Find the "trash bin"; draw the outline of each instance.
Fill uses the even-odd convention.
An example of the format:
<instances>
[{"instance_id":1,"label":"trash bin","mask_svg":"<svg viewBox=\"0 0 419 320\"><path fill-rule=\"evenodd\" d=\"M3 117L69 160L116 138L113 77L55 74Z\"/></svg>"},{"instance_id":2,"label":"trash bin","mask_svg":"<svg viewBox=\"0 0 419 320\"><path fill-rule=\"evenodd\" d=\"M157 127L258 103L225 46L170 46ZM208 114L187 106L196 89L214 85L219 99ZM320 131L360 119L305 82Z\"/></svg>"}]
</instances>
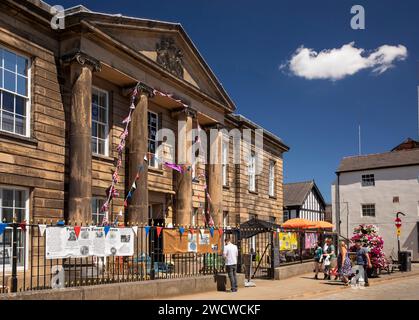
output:
<instances>
[{"instance_id":1,"label":"trash bin","mask_svg":"<svg viewBox=\"0 0 419 320\"><path fill-rule=\"evenodd\" d=\"M398 260L400 267L399 266L400 271L404 271L407 272L411 271L411 252L409 251L400 251L399 253Z\"/></svg>"},{"instance_id":2,"label":"trash bin","mask_svg":"<svg viewBox=\"0 0 419 320\"><path fill-rule=\"evenodd\" d=\"M218 274L216 275L217 291L224 291L225 293L226 289L227 279L227 275L225 274Z\"/></svg>"}]
</instances>

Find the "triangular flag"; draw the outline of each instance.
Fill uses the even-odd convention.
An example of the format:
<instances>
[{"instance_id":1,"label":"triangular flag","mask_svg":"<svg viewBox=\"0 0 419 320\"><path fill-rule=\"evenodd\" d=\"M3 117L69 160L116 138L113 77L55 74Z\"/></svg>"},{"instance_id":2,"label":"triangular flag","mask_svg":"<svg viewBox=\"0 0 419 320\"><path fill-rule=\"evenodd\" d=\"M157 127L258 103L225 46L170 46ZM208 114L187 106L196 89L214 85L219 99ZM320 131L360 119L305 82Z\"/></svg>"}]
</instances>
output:
<instances>
[{"instance_id":1,"label":"triangular flag","mask_svg":"<svg viewBox=\"0 0 419 320\"><path fill-rule=\"evenodd\" d=\"M74 230L76 234L77 239L78 238L80 233L81 227L82 226L76 226L75 225Z\"/></svg>"},{"instance_id":2,"label":"triangular flag","mask_svg":"<svg viewBox=\"0 0 419 320\"><path fill-rule=\"evenodd\" d=\"M106 226L104 227L105 235L106 236L107 235L110 229L110 226Z\"/></svg>"},{"instance_id":3,"label":"triangular flag","mask_svg":"<svg viewBox=\"0 0 419 320\"><path fill-rule=\"evenodd\" d=\"M156 227L157 231L157 237L159 237L163 228L164 227Z\"/></svg>"},{"instance_id":4,"label":"triangular flag","mask_svg":"<svg viewBox=\"0 0 419 320\"><path fill-rule=\"evenodd\" d=\"M134 232L136 236L138 231L138 226L133 226L132 229Z\"/></svg>"},{"instance_id":5,"label":"triangular flag","mask_svg":"<svg viewBox=\"0 0 419 320\"><path fill-rule=\"evenodd\" d=\"M132 194L130 190L127 195L127 199L131 198Z\"/></svg>"},{"instance_id":6,"label":"triangular flag","mask_svg":"<svg viewBox=\"0 0 419 320\"><path fill-rule=\"evenodd\" d=\"M179 231L181 236L182 236L185 230L184 227L179 227Z\"/></svg>"},{"instance_id":7,"label":"triangular flag","mask_svg":"<svg viewBox=\"0 0 419 320\"><path fill-rule=\"evenodd\" d=\"M191 228L188 230L192 233L190 234L194 234L195 230L192 228Z\"/></svg>"},{"instance_id":8,"label":"triangular flag","mask_svg":"<svg viewBox=\"0 0 419 320\"><path fill-rule=\"evenodd\" d=\"M128 204L127 200L124 200L124 207L127 208Z\"/></svg>"},{"instance_id":9,"label":"triangular flag","mask_svg":"<svg viewBox=\"0 0 419 320\"><path fill-rule=\"evenodd\" d=\"M214 235L214 227L211 226L210 229L210 233L212 238Z\"/></svg>"},{"instance_id":10,"label":"triangular flag","mask_svg":"<svg viewBox=\"0 0 419 320\"><path fill-rule=\"evenodd\" d=\"M137 186L135 181L134 181L131 188L134 190L136 190Z\"/></svg>"},{"instance_id":11,"label":"triangular flag","mask_svg":"<svg viewBox=\"0 0 419 320\"><path fill-rule=\"evenodd\" d=\"M202 238L205 233L205 229L201 228L200 227L199 231L201 235Z\"/></svg>"},{"instance_id":12,"label":"triangular flag","mask_svg":"<svg viewBox=\"0 0 419 320\"><path fill-rule=\"evenodd\" d=\"M39 224L41 225L38 225L40 234L42 236L44 235L47 225L43 224Z\"/></svg>"},{"instance_id":13,"label":"triangular flag","mask_svg":"<svg viewBox=\"0 0 419 320\"><path fill-rule=\"evenodd\" d=\"M146 238L148 235L151 227L149 226L145 226Z\"/></svg>"},{"instance_id":14,"label":"triangular flag","mask_svg":"<svg viewBox=\"0 0 419 320\"><path fill-rule=\"evenodd\" d=\"M148 159L146 154L144 157L144 161L147 162L148 162Z\"/></svg>"},{"instance_id":15,"label":"triangular flag","mask_svg":"<svg viewBox=\"0 0 419 320\"><path fill-rule=\"evenodd\" d=\"M65 222L61 220L57 222L57 226L64 226L65 224Z\"/></svg>"},{"instance_id":16,"label":"triangular flag","mask_svg":"<svg viewBox=\"0 0 419 320\"><path fill-rule=\"evenodd\" d=\"M23 222L19 224L19 226L23 232L26 232L26 222Z\"/></svg>"},{"instance_id":17,"label":"triangular flag","mask_svg":"<svg viewBox=\"0 0 419 320\"><path fill-rule=\"evenodd\" d=\"M218 231L219 231L219 235L222 236L224 231L223 228L219 228Z\"/></svg>"},{"instance_id":18,"label":"triangular flag","mask_svg":"<svg viewBox=\"0 0 419 320\"><path fill-rule=\"evenodd\" d=\"M0 223L0 235L3 234L4 230L6 229L7 225L6 223Z\"/></svg>"}]
</instances>

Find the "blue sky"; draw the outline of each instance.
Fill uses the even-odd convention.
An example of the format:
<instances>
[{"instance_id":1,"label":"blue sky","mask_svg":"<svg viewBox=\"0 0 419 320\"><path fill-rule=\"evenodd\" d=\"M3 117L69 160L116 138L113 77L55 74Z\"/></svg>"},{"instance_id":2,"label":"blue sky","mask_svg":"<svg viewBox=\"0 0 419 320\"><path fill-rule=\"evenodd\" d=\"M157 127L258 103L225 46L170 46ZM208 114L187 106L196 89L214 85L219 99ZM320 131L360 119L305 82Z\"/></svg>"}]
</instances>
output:
<instances>
[{"instance_id":1,"label":"blue sky","mask_svg":"<svg viewBox=\"0 0 419 320\"><path fill-rule=\"evenodd\" d=\"M92 10L181 23L236 104L237 111L281 137L292 148L284 157L284 176L285 182L315 179L325 198L330 201L330 186L335 177L334 173L341 158L358 154L358 123L362 128L362 154L388 151L407 137L418 138L418 104L417 100L419 37L419 2L414 0L392 1L388 0L350 1L345 0L293 1L249 1L195 0L111 1L70 0L52 4L59 4L67 8L81 3ZM407 48L407 57L403 60L393 62L393 67L380 74L373 71L374 67L366 68L339 80L309 79L294 74L287 68L280 70L279 66L289 61L301 46L318 51L340 47L355 41L354 47L365 49L362 57L367 57L382 45L397 46L401 45ZM350 26L350 8L357 3L365 7L366 30L352 30Z\"/></svg>"}]
</instances>

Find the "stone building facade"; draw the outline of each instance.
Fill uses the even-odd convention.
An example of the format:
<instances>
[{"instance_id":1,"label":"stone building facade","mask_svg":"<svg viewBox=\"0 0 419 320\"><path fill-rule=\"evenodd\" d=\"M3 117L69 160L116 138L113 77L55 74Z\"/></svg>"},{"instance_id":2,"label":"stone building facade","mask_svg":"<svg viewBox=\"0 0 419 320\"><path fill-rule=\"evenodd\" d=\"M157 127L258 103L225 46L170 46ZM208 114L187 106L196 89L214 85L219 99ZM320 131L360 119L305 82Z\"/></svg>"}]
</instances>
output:
<instances>
[{"instance_id":1,"label":"stone building facade","mask_svg":"<svg viewBox=\"0 0 419 320\"><path fill-rule=\"evenodd\" d=\"M236 164L221 161L233 158L233 141L228 133L233 129L241 130L261 128L248 119L235 114L235 106L180 24L133 18L93 12L80 5L65 11L65 28L56 30L51 27L51 7L40 0L20 1L7 0L0 3L1 96L0 121L0 201L1 219L32 222L61 220L100 224L105 216L109 220L118 219L127 222L202 225L205 211L208 207L216 225L240 223L255 215L264 220L282 221L283 193L283 153L289 149L279 138L267 131L263 133L263 151L254 146L240 148L241 162ZM220 133L208 148L207 159L215 154L218 160L215 164L195 163L195 154L173 150L189 150L194 142L183 137L180 132L188 134L198 128L205 132L213 128L222 128L227 134ZM106 213L100 209L106 201L106 191L110 184L118 156L117 148L124 130L123 122L130 109L130 98L135 87L138 93L129 129L127 144L123 153L117 188L120 195L114 197ZM158 141L155 133L161 129L169 129L176 133L176 148L163 141ZM181 174L165 167L162 162L178 162L181 156L189 169ZM258 162L263 164L261 172L251 173L246 148L250 155L263 154ZM124 199L138 173L138 180L128 206L124 206ZM205 195L206 185L209 197ZM200 174L206 179L198 179Z\"/></svg>"}]
</instances>

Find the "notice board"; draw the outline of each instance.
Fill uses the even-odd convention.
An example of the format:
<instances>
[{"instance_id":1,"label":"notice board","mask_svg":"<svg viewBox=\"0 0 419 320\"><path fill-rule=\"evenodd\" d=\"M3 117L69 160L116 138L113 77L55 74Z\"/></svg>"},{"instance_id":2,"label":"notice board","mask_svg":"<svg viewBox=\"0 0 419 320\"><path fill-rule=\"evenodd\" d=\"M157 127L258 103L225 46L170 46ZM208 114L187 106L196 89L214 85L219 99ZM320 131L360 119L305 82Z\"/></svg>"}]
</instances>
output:
<instances>
[{"instance_id":1,"label":"notice board","mask_svg":"<svg viewBox=\"0 0 419 320\"><path fill-rule=\"evenodd\" d=\"M196 230L192 233L187 230L181 235L178 229L163 229L163 254L189 253L193 252L200 253L221 253L222 242L222 238L217 230L214 230L212 237L209 230Z\"/></svg>"}]
</instances>

